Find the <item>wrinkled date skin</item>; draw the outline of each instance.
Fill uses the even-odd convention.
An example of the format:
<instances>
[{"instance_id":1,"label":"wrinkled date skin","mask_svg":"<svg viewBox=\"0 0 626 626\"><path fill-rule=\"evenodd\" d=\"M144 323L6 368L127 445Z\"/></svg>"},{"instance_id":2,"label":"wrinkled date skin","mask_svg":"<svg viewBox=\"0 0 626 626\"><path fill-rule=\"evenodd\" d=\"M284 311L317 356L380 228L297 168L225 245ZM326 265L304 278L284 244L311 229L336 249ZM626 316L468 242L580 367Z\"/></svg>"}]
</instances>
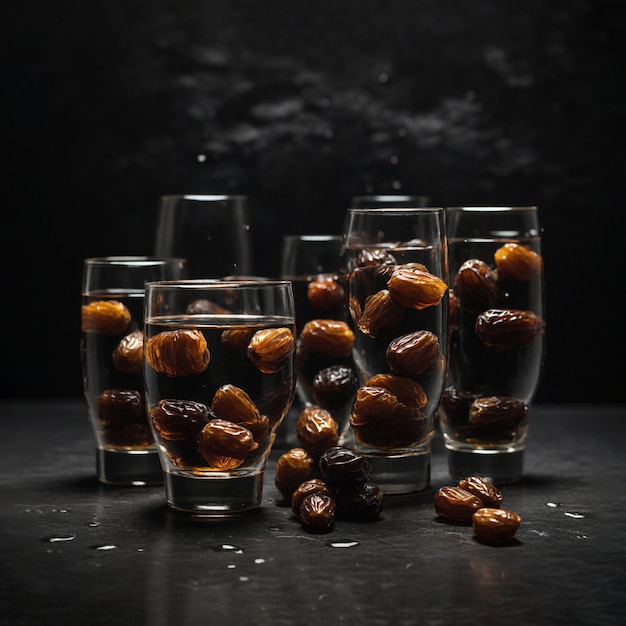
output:
<instances>
[{"instance_id":1,"label":"wrinkled date skin","mask_svg":"<svg viewBox=\"0 0 626 626\"><path fill-rule=\"evenodd\" d=\"M543 270L543 260L541 256L527 247L518 243L512 242L504 245L495 252L494 257L499 279L503 281L507 280L522 281L528 281L542 274Z\"/></svg>"},{"instance_id":2,"label":"wrinkled date skin","mask_svg":"<svg viewBox=\"0 0 626 626\"><path fill-rule=\"evenodd\" d=\"M272 328L258 331L255 333L250 341L247 351L248 357L261 372L270 374L278 372L289 360L294 351L295 340L293 335L289 328Z\"/></svg>"},{"instance_id":3,"label":"wrinkled date skin","mask_svg":"<svg viewBox=\"0 0 626 626\"><path fill-rule=\"evenodd\" d=\"M346 402L352 399L358 387L358 380L351 367L339 365L336 365L321 369L314 377L312 382L313 390L313 395L316 402L324 408L330 409L341 406Z\"/></svg>"},{"instance_id":4,"label":"wrinkled date skin","mask_svg":"<svg viewBox=\"0 0 626 626\"><path fill-rule=\"evenodd\" d=\"M307 289L307 300L312 310L322 313L327 313L341 309L344 303L345 293L341 285L331 278L315 280L310 282Z\"/></svg>"},{"instance_id":5,"label":"wrinkled date skin","mask_svg":"<svg viewBox=\"0 0 626 626\"><path fill-rule=\"evenodd\" d=\"M403 306L419 310L438 305L448 289L447 284L438 277L424 270L420 264L407 264L399 266L393 273L387 284L390 293L394 300Z\"/></svg>"},{"instance_id":6,"label":"wrinkled date skin","mask_svg":"<svg viewBox=\"0 0 626 626\"><path fill-rule=\"evenodd\" d=\"M343 446L335 446L325 451L320 458L319 463L319 467L323 480L330 485L339 486L343 484L366 481L370 478L371 472L371 465L367 458L351 449Z\"/></svg>"},{"instance_id":7,"label":"wrinkled date skin","mask_svg":"<svg viewBox=\"0 0 626 626\"><path fill-rule=\"evenodd\" d=\"M251 432L247 428L224 419L213 419L206 424L199 435L198 448L210 468L219 469L233 469L242 464L247 456L258 447Z\"/></svg>"},{"instance_id":8,"label":"wrinkled date skin","mask_svg":"<svg viewBox=\"0 0 626 626\"><path fill-rule=\"evenodd\" d=\"M407 376L414 376L422 373L435 363L440 349L438 337L432 332L425 330L422 330L398 337L389 343L386 353L387 361L392 372L396 374Z\"/></svg>"},{"instance_id":9,"label":"wrinkled date skin","mask_svg":"<svg viewBox=\"0 0 626 626\"><path fill-rule=\"evenodd\" d=\"M324 451L338 444L339 432L337 423L328 411L320 407L312 405L304 409L299 415L296 421L295 428L298 441L301 447L308 451L314 457L319 458Z\"/></svg>"},{"instance_id":10,"label":"wrinkled date skin","mask_svg":"<svg viewBox=\"0 0 626 626\"><path fill-rule=\"evenodd\" d=\"M314 493L318 493L329 497L333 497L333 494L327 485L319 478L312 478L301 483L292 494L291 505L293 514L299 517L302 503L305 498Z\"/></svg>"},{"instance_id":11,"label":"wrinkled date skin","mask_svg":"<svg viewBox=\"0 0 626 626\"><path fill-rule=\"evenodd\" d=\"M495 545L501 545L510 542L515 535L522 521L518 513L500 508L484 507L472 514L472 526L477 537L484 542Z\"/></svg>"},{"instance_id":12,"label":"wrinkled date skin","mask_svg":"<svg viewBox=\"0 0 626 626\"><path fill-rule=\"evenodd\" d=\"M268 418L262 415L248 394L242 389L231 384L226 384L221 387L215 392L211 404L211 410L217 417L243 426L252 432L254 437L255 441L260 441L269 435L271 427Z\"/></svg>"},{"instance_id":13,"label":"wrinkled date skin","mask_svg":"<svg viewBox=\"0 0 626 626\"><path fill-rule=\"evenodd\" d=\"M544 332L544 321L532 311L505 309L490 309L477 316L475 327L476 334L486 347L498 349L514 349L530 345Z\"/></svg>"},{"instance_id":14,"label":"wrinkled date skin","mask_svg":"<svg viewBox=\"0 0 626 626\"><path fill-rule=\"evenodd\" d=\"M336 504L336 515L338 519L342 519L358 521L372 521L378 518L384 509L384 495L381 489L374 482L367 481L344 485L337 489L334 497Z\"/></svg>"},{"instance_id":15,"label":"wrinkled date skin","mask_svg":"<svg viewBox=\"0 0 626 626\"><path fill-rule=\"evenodd\" d=\"M365 301L363 309L358 318L357 325L360 331L372 338L380 338L391 337L401 325L405 316L404 307L396 302L392 297L389 291L384 289L368 296Z\"/></svg>"},{"instance_id":16,"label":"wrinkled date skin","mask_svg":"<svg viewBox=\"0 0 626 626\"><path fill-rule=\"evenodd\" d=\"M144 347L145 359L149 366L157 372L173 377L186 376L202 373L207 369L210 361L210 355L205 337L199 330L175 330L162 332L150 338Z\"/></svg>"},{"instance_id":17,"label":"wrinkled date skin","mask_svg":"<svg viewBox=\"0 0 626 626\"><path fill-rule=\"evenodd\" d=\"M471 524L473 514L484 506L482 500L477 496L470 492L458 487L448 486L444 486L439 489L434 497L434 503L435 509L438 515L446 520L462 524Z\"/></svg>"},{"instance_id":18,"label":"wrinkled date skin","mask_svg":"<svg viewBox=\"0 0 626 626\"><path fill-rule=\"evenodd\" d=\"M81 328L82 332L91 333L98 333L113 336L120 334L126 329L131 321L131 314L127 307L121 302L112 300L104 300L102 301L95 301L81 307Z\"/></svg>"},{"instance_id":19,"label":"wrinkled date skin","mask_svg":"<svg viewBox=\"0 0 626 626\"><path fill-rule=\"evenodd\" d=\"M350 357L354 342L354 334L346 322L329 319L317 319L306 323L301 333L300 338L305 349L311 353L319 353L334 357Z\"/></svg>"},{"instance_id":20,"label":"wrinkled date skin","mask_svg":"<svg viewBox=\"0 0 626 626\"><path fill-rule=\"evenodd\" d=\"M498 508L503 500L502 492L494 485L483 478L478 476L470 476L459 480L458 487L479 497L485 507Z\"/></svg>"},{"instance_id":21,"label":"wrinkled date skin","mask_svg":"<svg viewBox=\"0 0 626 626\"><path fill-rule=\"evenodd\" d=\"M143 332L138 330L130 333L123 337L112 353L112 361L115 368L120 372L126 374L137 374L141 372L143 367Z\"/></svg>"},{"instance_id":22,"label":"wrinkled date skin","mask_svg":"<svg viewBox=\"0 0 626 626\"><path fill-rule=\"evenodd\" d=\"M335 502L330 496L319 493L314 493L306 496L302 502L300 509L300 518L302 523L305 528L311 531L323 532L331 530L335 520L335 510L336 506Z\"/></svg>"},{"instance_id":23,"label":"wrinkled date skin","mask_svg":"<svg viewBox=\"0 0 626 626\"><path fill-rule=\"evenodd\" d=\"M277 459L275 473L275 485L285 500L290 503L294 492L303 482L314 478L315 466L315 459L304 449L299 447L289 450L284 453Z\"/></svg>"},{"instance_id":24,"label":"wrinkled date skin","mask_svg":"<svg viewBox=\"0 0 626 626\"><path fill-rule=\"evenodd\" d=\"M461 265L455 277L454 284L454 292L458 300L458 304L467 311L478 312L491 308L495 302L499 292L497 280L497 273L488 266L484 261L477 259L469 259Z\"/></svg>"},{"instance_id":25,"label":"wrinkled date skin","mask_svg":"<svg viewBox=\"0 0 626 626\"><path fill-rule=\"evenodd\" d=\"M469 411L469 422L475 427L482 430L500 429L504 430L508 430L516 428L527 423L529 410L528 405L519 399L507 397L489 396L491 397L481 397L474 400L470 406Z\"/></svg>"},{"instance_id":26,"label":"wrinkled date skin","mask_svg":"<svg viewBox=\"0 0 626 626\"><path fill-rule=\"evenodd\" d=\"M135 390L123 389L108 389L100 393L96 400L96 411L99 419L103 424L112 425L130 422L140 420L145 422L144 407L141 393Z\"/></svg>"},{"instance_id":27,"label":"wrinkled date skin","mask_svg":"<svg viewBox=\"0 0 626 626\"><path fill-rule=\"evenodd\" d=\"M164 399L150 411L152 422L159 436L163 439L169 441L175 441L196 440L202 430L209 420L209 409L202 403L186 400Z\"/></svg>"}]
</instances>

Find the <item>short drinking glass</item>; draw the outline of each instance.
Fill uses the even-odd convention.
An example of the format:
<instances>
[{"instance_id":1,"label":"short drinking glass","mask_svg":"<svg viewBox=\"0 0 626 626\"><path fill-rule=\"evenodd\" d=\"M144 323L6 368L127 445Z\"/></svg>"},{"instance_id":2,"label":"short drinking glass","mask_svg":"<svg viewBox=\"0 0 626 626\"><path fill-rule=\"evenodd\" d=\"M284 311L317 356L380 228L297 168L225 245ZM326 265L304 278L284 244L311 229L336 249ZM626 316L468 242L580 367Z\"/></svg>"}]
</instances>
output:
<instances>
[{"instance_id":1,"label":"short drinking glass","mask_svg":"<svg viewBox=\"0 0 626 626\"><path fill-rule=\"evenodd\" d=\"M480 475L502 484L519 481L523 471L523 456L527 435L530 404L539 383L544 351L545 326L543 265L538 209L533 206L520 207L455 207L447 209L447 222L451 286L450 329L450 360L449 375L439 412L440 423L447 451L450 475L456 479L471 475Z\"/></svg>"},{"instance_id":2,"label":"short drinking glass","mask_svg":"<svg viewBox=\"0 0 626 626\"><path fill-rule=\"evenodd\" d=\"M228 517L258 507L261 503L264 471L278 428L291 406L295 391L295 317L291 282L258 280L248 281L190 280L148 283L146 290L145 326L145 390L150 424L156 440L165 476L166 498L169 507L199 516Z\"/></svg>"}]
</instances>

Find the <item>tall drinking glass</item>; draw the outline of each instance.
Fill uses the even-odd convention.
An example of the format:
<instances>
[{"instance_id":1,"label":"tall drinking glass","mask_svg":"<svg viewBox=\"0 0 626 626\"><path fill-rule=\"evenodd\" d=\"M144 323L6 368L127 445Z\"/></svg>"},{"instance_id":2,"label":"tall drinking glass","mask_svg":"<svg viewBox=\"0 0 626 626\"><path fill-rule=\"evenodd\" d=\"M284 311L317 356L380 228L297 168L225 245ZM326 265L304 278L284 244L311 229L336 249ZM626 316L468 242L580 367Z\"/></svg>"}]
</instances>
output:
<instances>
[{"instance_id":1,"label":"tall drinking glass","mask_svg":"<svg viewBox=\"0 0 626 626\"><path fill-rule=\"evenodd\" d=\"M544 278L540 228L537 206L521 207L456 207L447 209L447 221L451 285L450 363L448 380L439 411L440 422L448 455L449 472L455 480L470 475L480 475L502 484L519 481L523 472L523 455L527 437L530 406L539 382L544 353L545 321Z\"/></svg>"},{"instance_id":2,"label":"tall drinking glass","mask_svg":"<svg viewBox=\"0 0 626 626\"><path fill-rule=\"evenodd\" d=\"M349 209L345 237L345 255L349 280L349 308L354 330L353 355L360 383L350 418L351 429L356 449L371 460L373 479L385 493L406 493L425 490L430 484L430 454L435 416L444 386L447 368L448 276L445 212L440 208L404 209L373 208L369 209Z\"/></svg>"},{"instance_id":3,"label":"tall drinking glass","mask_svg":"<svg viewBox=\"0 0 626 626\"><path fill-rule=\"evenodd\" d=\"M295 316L291 283L287 281L250 281L190 280L153 282L146 286L144 370L147 408L165 475L166 498L168 507L198 516L229 517L258 507L261 503L264 471L279 426L290 408L295 392Z\"/></svg>"},{"instance_id":4,"label":"tall drinking glass","mask_svg":"<svg viewBox=\"0 0 626 626\"><path fill-rule=\"evenodd\" d=\"M131 256L90 258L84 260L81 317L81 355L84 393L96 442L96 463L98 479L104 483L126 485L142 485L163 483L163 476L154 441L146 417L144 402L143 363L143 315L145 283L149 281L186 278L186 263L183 259Z\"/></svg>"},{"instance_id":5,"label":"tall drinking glass","mask_svg":"<svg viewBox=\"0 0 626 626\"><path fill-rule=\"evenodd\" d=\"M252 274L252 250L251 233L247 197L239 195L168 195L161 197L156 225L154 250L156 255L184 257L188 260L189 278L220 278L228 276L244 276Z\"/></svg>"},{"instance_id":6,"label":"tall drinking glass","mask_svg":"<svg viewBox=\"0 0 626 626\"><path fill-rule=\"evenodd\" d=\"M299 407L318 406L328 411L337 423L341 442L349 426L348 419L358 382L352 359L352 345L347 345L342 352L333 338L338 332L351 332L348 326L347 297L348 288L345 274L342 270L342 235L322 234L318 235L288 235L283 237L281 255L281 278L292 281L296 311L297 345L297 398ZM328 341L322 341L320 335L328 336Z\"/></svg>"}]
</instances>

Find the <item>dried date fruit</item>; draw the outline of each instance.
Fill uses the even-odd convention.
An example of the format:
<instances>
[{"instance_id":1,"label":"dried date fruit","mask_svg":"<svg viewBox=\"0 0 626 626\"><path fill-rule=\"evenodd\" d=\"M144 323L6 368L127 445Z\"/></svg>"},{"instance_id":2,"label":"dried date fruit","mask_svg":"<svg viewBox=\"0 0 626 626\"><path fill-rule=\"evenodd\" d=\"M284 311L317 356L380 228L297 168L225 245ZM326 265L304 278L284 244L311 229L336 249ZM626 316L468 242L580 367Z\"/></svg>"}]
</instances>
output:
<instances>
[{"instance_id":1,"label":"dried date fruit","mask_svg":"<svg viewBox=\"0 0 626 626\"><path fill-rule=\"evenodd\" d=\"M338 358L351 356L354 340L354 334L346 322L328 319L316 319L306 323L302 330L300 337L302 343L304 347L308 352L322 354Z\"/></svg>"},{"instance_id":2,"label":"dried date fruit","mask_svg":"<svg viewBox=\"0 0 626 626\"><path fill-rule=\"evenodd\" d=\"M221 344L227 347L234 352L247 354L248 345L254 333L254 329L244 328L234 328L223 331L220 338Z\"/></svg>"},{"instance_id":3,"label":"dried date fruit","mask_svg":"<svg viewBox=\"0 0 626 626\"><path fill-rule=\"evenodd\" d=\"M293 514L299 517L302 503L305 498L313 493L317 493L331 497L334 497L327 485L320 478L312 478L300 484L293 493L291 500L291 506Z\"/></svg>"},{"instance_id":4,"label":"dried date fruit","mask_svg":"<svg viewBox=\"0 0 626 626\"><path fill-rule=\"evenodd\" d=\"M205 337L200 331L179 329L171 331L164 331L148 339L144 348L145 359L152 369L159 373L173 377L186 376L201 373L207 369L210 361L210 355Z\"/></svg>"},{"instance_id":5,"label":"dried date fruit","mask_svg":"<svg viewBox=\"0 0 626 626\"><path fill-rule=\"evenodd\" d=\"M501 349L514 349L532 344L544 331L544 321L532 311L526 310L502 309L490 309L478 315L475 325L476 334L486 347Z\"/></svg>"},{"instance_id":6,"label":"dried date fruit","mask_svg":"<svg viewBox=\"0 0 626 626\"><path fill-rule=\"evenodd\" d=\"M437 514L444 519L455 522L469 525L472 521L472 515L484 506L480 498L470 492L458 487L444 486L439 489L434 497L434 504Z\"/></svg>"},{"instance_id":7,"label":"dried date fruit","mask_svg":"<svg viewBox=\"0 0 626 626\"><path fill-rule=\"evenodd\" d=\"M372 248L370 249L364 249L360 251L355 262L357 267L368 267L386 264L391 264L395 265L396 262L394 257L385 249Z\"/></svg>"},{"instance_id":8,"label":"dried date fruit","mask_svg":"<svg viewBox=\"0 0 626 626\"><path fill-rule=\"evenodd\" d=\"M395 395L398 401L410 407L414 407L420 409L426 406L428 399L422 387L416 382L408 377L391 374L376 374L365 381L363 387L382 387Z\"/></svg>"},{"instance_id":9,"label":"dried date fruit","mask_svg":"<svg viewBox=\"0 0 626 626\"><path fill-rule=\"evenodd\" d=\"M388 290L382 290L370 295L366 298L362 312L357 324L359 330L370 337L375 338L379 338L390 337L400 326L404 319L404 308L394 300Z\"/></svg>"},{"instance_id":10,"label":"dried date fruit","mask_svg":"<svg viewBox=\"0 0 626 626\"><path fill-rule=\"evenodd\" d=\"M312 383L314 400L324 408L330 409L338 407L342 405L347 401L351 401L358 387L358 380L352 368L347 366L337 365L321 369L314 377Z\"/></svg>"},{"instance_id":11,"label":"dried date fruit","mask_svg":"<svg viewBox=\"0 0 626 626\"><path fill-rule=\"evenodd\" d=\"M96 333L114 336L123 332L128 326L131 320L131 314L127 307L121 302L113 300L103 300L99 301L94 301L81 307L81 331L87 333Z\"/></svg>"},{"instance_id":12,"label":"dried date fruit","mask_svg":"<svg viewBox=\"0 0 626 626\"><path fill-rule=\"evenodd\" d=\"M296 447L291 449L284 453L277 459L275 471L275 485L285 500L290 503L294 492L300 484L314 477L315 465L315 460L305 449Z\"/></svg>"},{"instance_id":13,"label":"dried date fruit","mask_svg":"<svg viewBox=\"0 0 626 626\"><path fill-rule=\"evenodd\" d=\"M394 300L403 306L419 310L438 305L448 289L447 284L438 277L410 264L399 266L393 273L387 284L390 293Z\"/></svg>"},{"instance_id":14,"label":"dried date fruit","mask_svg":"<svg viewBox=\"0 0 626 626\"><path fill-rule=\"evenodd\" d=\"M252 432L254 437L255 441L260 441L269 435L270 429L269 419L261 414L259 410L247 393L243 389L231 384L226 384L221 387L215 392L211 404L211 410L217 417L243 426Z\"/></svg>"},{"instance_id":15,"label":"dried date fruit","mask_svg":"<svg viewBox=\"0 0 626 626\"><path fill-rule=\"evenodd\" d=\"M518 529L521 523L521 517L516 512L499 508L484 507L472 514L472 526L477 537L487 543L495 545L501 545L507 543L512 540Z\"/></svg>"},{"instance_id":16,"label":"dried date fruit","mask_svg":"<svg viewBox=\"0 0 626 626\"><path fill-rule=\"evenodd\" d=\"M334 496L336 504L336 518L342 519L366 522L372 521L378 518L384 507L384 495L382 490L374 482L366 481L343 486L337 490Z\"/></svg>"},{"instance_id":17,"label":"dried date fruit","mask_svg":"<svg viewBox=\"0 0 626 626\"><path fill-rule=\"evenodd\" d=\"M307 289L307 300L312 310L322 313L329 312L343 307L345 295L343 287L331 277L326 278L315 280L310 282Z\"/></svg>"},{"instance_id":18,"label":"dried date fruit","mask_svg":"<svg viewBox=\"0 0 626 626\"><path fill-rule=\"evenodd\" d=\"M398 403L398 399L394 393L382 387L364 386L358 389L351 416L350 417L350 423L354 426L358 426L374 422L388 419L391 414L397 407Z\"/></svg>"},{"instance_id":19,"label":"dried date fruit","mask_svg":"<svg viewBox=\"0 0 626 626\"><path fill-rule=\"evenodd\" d=\"M485 507L498 508L502 502L503 498L501 491L493 484L479 476L470 476L459 480L458 487L479 497Z\"/></svg>"},{"instance_id":20,"label":"dried date fruit","mask_svg":"<svg viewBox=\"0 0 626 626\"><path fill-rule=\"evenodd\" d=\"M399 375L414 376L422 373L435 363L439 355L439 341L437 336L430 331L420 330L394 339L389 343L386 353L387 362L392 372Z\"/></svg>"},{"instance_id":21,"label":"dried date fruit","mask_svg":"<svg viewBox=\"0 0 626 626\"><path fill-rule=\"evenodd\" d=\"M333 526L335 519L335 502L330 496L319 493L314 493L305 497L300 508L300 519L304 527L309 530L318 532L329 531Z\"/></svg>"},{"instance_id":22,"label":"dried date fruit","mask_svg":"<svg viewBox=\"0 0 626 626\"><path fill-rule=\"evenodd\" d=\"M229 310L207 299L196 299L190 303L186 308L186 313L192 315L199 315L224 314L229 313Z\"/></svg>"},{"instance_id":23,"label":"dried date fruit","mask_svg":"<svg viewBox=\"0 0 626 626\"><path fill-rule=\"evenodd\" d=\"M222 469L231 469L242 464L247 456L258 447L250 430L238 424L222 419L213 419L204 426L200 433L198 441L198 449L210 467Z\"/></svg>"},{"instance_id":24,"label":"dried date fruit","mask_svg":"<svg viewBox=\"0 0 626 626\"><path fill-rule=\"evenodd\" d=\"M495 252L494 257L499 281L528 281L535 277L540 276L543 270L543 260L541 256L526 246L513 242L504 245Z\"/></svg>"},{"instance_id":25,"label":"dried date fruit","mask_svg":"<svg viewBox=\"0 0 626 626\"><path fill-rule=\"evenodd\" d=\"M328 411L318 406L312 405L302 410L298 416L295 426L297 439L301 447L308 451L314 457L319 457L325 450L338 444L339 434L337 423Z\"/></svg>"},{"instance_id":26,"label":"dried date fruit","mask_svg":"<svg viewBox=\"0 0 626 626\"><path fill-rule=\"evenodd\" d=\"M357 442L362 445L388 449L410 446L423 440L427 434L427 417L418 409L408 406L398 402L391 413L381 415L379 420L355 423L354 418L354 412L350 417L352 431Z\"/></svg>"},{"instance_id":27,"label":"dried date fruit","mask_svg":"<svg viewBox=\"0 0 626 626\"><path fill-rule=\"evenodd\" d=\"M248 357L261 372L269 374L276 373L288 362L294 351L295 341L293 334L289 328L268 328L256 332L251 339L247 349L247 353Z\"/></svg>"},{"instance_id":28,"label":"dried date fruit","mask_svg":"<svg viewBox=\"0 0 626 626\"><path fill-rule=\"evenodd\" d=\"M118 371L124 374L137 374L141 372L143 368L143 335L142 331L137 330L125 335L112 352L112 360L113 364Z\"/></svg>"},{"instance_id":29,"label":"dried date fruit","mask_svg":"<svg viewBox=\"0 0 626 626\"><path fill-rule=\"evenodd\" d=\"M459 305L464 309L471 312L479 312L492 307L498 295L497 273L493 270L483 261L479 259L469 259L461 265L455 277L454 284L454 292L458 299Z\"/></svg>"},{"instance_id":30,"label":"dried date fruit","mask_svg":"<svg viewBox=\"0 0 626 626\"><path fill-rule=\"evenodd\" d=\"M334 486L346 485L350 483L367 481L370 477L371 473L371 464L367 458L351 449L343 446L335 446L325 451L320 458L319 463L319 467L323 480L328 484Z\"/></svg>"},{"instance_id":31,"label":"dried date fruit","mask_svg":"<svg viewBox=\"0 0 626 626\"><path fill-rule=\"evenodd\" d=\"M209 420L209 408L202 403L188 400L163 399L149 412L156 431L163 440L174 441L195 440Z\"/></svg>"},{"instance_id":32,"label":"dried date fruit","mask_svg":"<svg viewBox=\"0 0 626 626\"><path fill-rule=\"evenodd\" d=\"M111 425L140 420L145 421L144 405L142 395L139 391L130 389L107 389L100 393L96 399L96 412L100 421L106 425Z\"/></svg>"},{"instance_id":33,"label":"dried date fruit","mask_svg":"<svg viewBox=\"0 0 626 626\"><path fill-rule=\"evenodd\" d=\"M512 430L526 423L528 419L529 407L526 403L516 398L511 397L490 396L476 398L469 407L469 421L473 426L482 430Z\"/></svg>"},{"instance_id":34,"label":"dried date fruit","mask_svg":"<svg viewBox=\"0 0 626 626\"><path fill-rule=\"evenodd\" d=\"M154 439L151 430L144 417L144 423L135 422L112 425L113 424L105 425L103 429L103 435L107 444L113 447L120 448L140 448L142 449L154 447Z\"/></svg>"}]
</instances>

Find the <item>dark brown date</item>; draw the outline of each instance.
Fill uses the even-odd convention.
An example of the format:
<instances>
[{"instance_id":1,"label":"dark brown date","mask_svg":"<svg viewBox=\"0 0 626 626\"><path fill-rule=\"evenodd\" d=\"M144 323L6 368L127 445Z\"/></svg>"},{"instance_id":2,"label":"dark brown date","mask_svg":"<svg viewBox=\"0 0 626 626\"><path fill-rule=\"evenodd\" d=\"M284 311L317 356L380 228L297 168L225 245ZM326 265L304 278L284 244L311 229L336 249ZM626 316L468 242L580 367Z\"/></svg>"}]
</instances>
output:
<instances>
[{"instance_id":1,"label":"dark brown date","mask_svg":"<svg viewBox=\"0 0 626 626\"><path fill-rule=\"evenodd\" d=\"M203 403L187 400L163 399L149 412L156 431L163 440L174 441L195 440L209 420L209 409Z\"/></svg>"},{"instance_id":2,"label":"dark brown date","mask_svg":"<svg viewBox=\"0 0 626 626\"><path fill-rule=\"evenodd\" d=\"M420 374L434 364L439 354L439 341L436 335L429 331L422 330L398 337L389 343L386 353L387 361L392 372L399 375L412 376Z\"/></svg>"},{"instance_id":3,"label":"dark brown date","mask_svg":"<svg viewBox=\"0 0 626 626\"><path fill-rule=\"evenodd\" d=\"M357 325L360 331L372 338L380 338L391 337L401 325L404 319L405 313L404 307L397 303L392 297L388 290L381 290L374 294L369 295L366 299L360 316Z\"/></svg>"},{"instance_id":4,"label":"dark brown date","mask_svg":"<svg viewBox=\"0 0 626 626\"><path fill-rule=\"evenodd\" d=\"M459 481L458 487L479 497L485 507L499 507L503 500L502 492L493 484L481 477L477 476L469 476Z\"/></svg>"},{"instance_id":5,"label":"dark brown date","mask_svg":"<svg viewBox=\"0 0 626 626\"><path fill-rule=\"evenodd\" d=\"M438 515L446 520L464 524L471 524L473 513L484 506L480 498L470 492L458 487L444 486L439 489L434 497L434 503L435 509Z\"/></svg>"},{"instance_id":6,"label":"dark brown date","mask_svg":"<svg viewBox=\"0 0 626 626\"><path fill-rule=\"evenodd\" d=\"M458 300L459 305L464 309L471 312L483 311L493 306L498 294L497 273L488 266L484 261L477 259L469 259L461 265L455 277L454 284L454 292Z\"/></svg>"},{"instance_id":7,"label":"dark brown date","mask_svg":"<svg viewBox=\"0 0 626 626\"><path fill-rule=\"evenodd\" d=\"M299 517L302 503L305 498L313 493L317 493L331 497L334 497L327 485L320 478L314 478L305 481L299 485L293 493L291 503L292 512Z\"/></svg>"},{"instance_id":8,"label":"dark brown date","mask_svg":"<svg viewBox=\"0 0 626 626\"><path fill-rule=\"evenodd\" d=\"M296 435L300 446L306 450L314 457L319 457L326 450L337 445L339 437L338 424L327 410L317 406L313 405L307 407L299 414L295 425Z\"/></svg>"},{"instance_id":9,"label":"dark brown date","mask_svg":"<svg viewBox=\"0 0 626 626\"><path fill-rule=\"evenodd\" d=\"M363 482L369 480L371 473L371 465L367 458L351 449L343 446L335 446L325 451L320 458L319 463L319 467L322 478L327 484L334 486L344 485L356 482Z\"/></svg>"},{"instance_id":10,"label":"dark brown date","mask_svg":"<svg viewBox=\"0 0 626 626\"><path fill-rule=\"evenodd\" d=\"M275 485L283 497L287 502L291 502L294 491L304 482L314 477L315 465L315 459L304 449L299 447L291 449L284 453L277 459L275 471Z\"/></svg>"},{"instance_id":11,"label":"dark brown date","mask_svg":"<svg viewBox=\"0 0 626 626\"><path fill-rule=\"evenodd\" d=\"M508 309L490 309L478 315L475 325L476 334L486 347L500 349L514 349L530 345L544 332L544 320L532 311Z\"/></svg>"},{"instance_id":12,"label":"dark brown date","mask_svg":"<svg viewBox=\"0 0 626 626\"><path fill-rule=\"evenodd\" d=\"M173 377L186 376L200 373L206 370L210 361L210 355L205 337L200 331L194 330L180 330L165 331L151 337L147 342L144 348L145 358L149 366L157 372Z\"/></svg>"},{"instance_id":13,"label":"dark brown date","mask_svg":"<svg viewBox=\"0 0 626 626\"><path fill-rule=\"evenodd\" d=\"M335 520L335 502L330 496L319 493L313 493L305 497L300 508L300 518L304 527L312 531L323 532L331 530Z\"/></svg>"},{"instance_id":14,"label":"dark brown date","mask_svg":"<svg viewBox=\"0 0 626 626\"><path fill-rule=\"evenodd\" d=\"M96 399L96 410L99 420L106 425L110 425L126 423L136 421L145 421L144 407L142 395L139 391L128 389L107 389L100 393Z\"/></svg>"},{"instance_id":15,"label":"dark brown date","mask_svg":"<svg viewBox=\"0 0 626 626\"><path fill-rule=\"evenodd\" d=\"M336 491L334 497L336 504L336 515L338 519L343 519L367 522L377 519L380 515L384 508L384 495L381 489L376 484L368 481L346 485L341 487Z\"/></svg>"}]
</instances>

